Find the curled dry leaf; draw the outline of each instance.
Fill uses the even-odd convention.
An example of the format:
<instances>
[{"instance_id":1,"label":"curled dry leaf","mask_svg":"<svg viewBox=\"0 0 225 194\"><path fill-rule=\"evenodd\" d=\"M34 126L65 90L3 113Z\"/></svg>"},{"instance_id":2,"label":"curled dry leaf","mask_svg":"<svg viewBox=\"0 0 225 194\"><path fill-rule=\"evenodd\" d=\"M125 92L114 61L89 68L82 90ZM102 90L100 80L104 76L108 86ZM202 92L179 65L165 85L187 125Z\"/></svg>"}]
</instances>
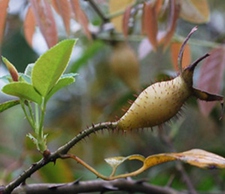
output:
<instances>
[{"instance_id":1,"label":"curled dry leaf","mask_svg":"<svg viewBox=\"0 0 225 194\"><path fill-rule=\"evenodd\" d=\"M183 1L179 1L181 8L180 17L189 22L195 23L196 24L207 23L209 20L210 16L210 12L207 0L181 0Z\"/></svg>"},{"instance_id":2,"label":"curled dry leaf","mask_svg":"<svg viewBox=\"0 0 225 194\"><path fill-rule=\"evenodd\" d=\"M224 47L220 47L212 50L210 54L210 57L205 60L202 67L201 67L199 76L197 84L198 85L196 86L202 90L208 91L214 93L219 93L221 90L223 82L223 78L225 67L225 49ZM200 110L205 116L209 115L209 114L216 105L216 103L214 102L208 102L198 101L199 106Z\"/></svg>"},{"instance_id":3,"label":"curled dry leaf","mask_svg":"<svg viewBox=\"0 0 225 194\"><path fill-rule=\"evenodd\" d=\"M200 168L207 168L211 169L218 168L225 168L225 158L210 152L204 150L198 149L193 149L188 151L180 153L175 153L169 154L174 157L178 160L180 160L189 164L196 166Z\"/></svg>"},{"instance_id":4,"label":"curled dry leaf","mask_svg":"<svg viewBox=\"0 0 225 194\"><path fill-rule=\"evenodd\" d=\"M225 168L225 158L223 157L207 151L199 149L193 149L188 151L177 153L165 153L157 154L149 156L146 159L144 156L137 154L132 155L125 157L119 156L115 157L107 158L105 160L112 168L112 173L108 176L103 175L97 171L92 167L76 156L70 155L68 156L71 158L75 160L93 173L98 177L107 180L112 180L120 178L125 178L129 177L136 176L152 167L160 164L177 160L181 161L200 168L214 169L217 168ZM116 175L115 176L118 166L127 161L128 160L136 160L142 162L142 166L138 169L134 171L128 173Z\"/></svg>"}]
</instances>

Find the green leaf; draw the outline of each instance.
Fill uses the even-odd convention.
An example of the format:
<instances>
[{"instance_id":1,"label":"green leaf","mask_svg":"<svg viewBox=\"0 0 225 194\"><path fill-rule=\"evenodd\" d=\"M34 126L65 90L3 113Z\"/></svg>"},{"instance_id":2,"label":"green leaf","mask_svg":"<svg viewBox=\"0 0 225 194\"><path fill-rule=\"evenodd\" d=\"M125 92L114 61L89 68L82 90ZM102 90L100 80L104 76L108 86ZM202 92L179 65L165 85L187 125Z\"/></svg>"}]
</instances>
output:
<instances>
[{"instance_id":1,"label":"green leaf","mask_svg":"<svg viewBox=\"0 0 225 194\"><path fill-rule=\"evenodd\" d=\"M36 63L31 63L29 64L28 64L24 72L25 75L30 76L31 76L33 68L35 64Z\"/></svg>"},{"instance_id":2,"label":"green leaf","mask_svg":"<svg viewBox=\"0 0 225 194\"><path fill-rule=\"evenodd\" d=\"M10 108L19 104L21 102L18 100L10 100L12 101L8 101L0 104L0 112L2 112Z\"/></svg>"},{"instance_id":3,"label":"green leaf","mask_svg":"<svg viewBox=\"0 0 225 194\"><path fill-rule=\"evenodd\" d=\"M35 63L32 73L32 82L34 87L43 97L47 96L49 92L57 82L65 70L68 64L74 45L76 41L75 39L70 39L62 41L42 55Z\"/></svg>"},{"instance_id":4,"label":"green leaf","mask_svg":"<svg viewBox=\"0 0 225 194\"><path fill-rule=\"evenodd\" d=\"M30 100L39 104L43 103L42 102L42 98L36 91L33 86L25 82L12 82L14 83L10 83L4 86L2 89L3 92L10 95L20 97L18 98L23 98L29 100Z\"/></svg>"},{"instance_id":5,"label":"green leaf","mask_svg":"<svg viewBox=\"0 0 225 194\"><path fill-rule=\"evenodd\" d=\"M71 84L75 81L75 78L70 76L71 77L68 77L60 78L58 82L57 83L48 94L46 98L46 102L47 101L51 98L51 96L64 87Z\"/></svg>"}]
</instances>

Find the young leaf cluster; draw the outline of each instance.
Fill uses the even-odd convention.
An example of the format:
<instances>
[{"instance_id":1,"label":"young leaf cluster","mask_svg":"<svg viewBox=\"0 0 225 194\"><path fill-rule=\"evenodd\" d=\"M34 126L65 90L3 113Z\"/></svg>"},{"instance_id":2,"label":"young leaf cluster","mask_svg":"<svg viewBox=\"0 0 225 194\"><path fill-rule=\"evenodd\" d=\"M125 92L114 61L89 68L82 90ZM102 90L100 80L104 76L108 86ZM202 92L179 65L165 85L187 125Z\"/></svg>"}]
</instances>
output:
<instances>
[{"instance_id":1,"label":"young leaf cluster","mask_svg":"<svg viewBox=\"0 0 225 194\"><path fill-rule=\"evenodd\" d=\"M44 134L43 129L44 118L46 110L47 103L52 96L60 89L67 86L75 81L74 76L77 74L63 74L67 66L74 46L77 40L74 39L69 39L61 42L55 46L50 49L42 55L39 58L34 64L29 64L26 69L24 73L18 73L14 65L9 62L6 58L2 57L3 61L6 65L9 71L11 76L4 76L3 79L7 80L7 84L1 89L5 93L19 98L19 101L27 119L29 122L34 132L34 135L28 133L28 137L33 140L36 145L38 150L42 153L47 149L46 140L47 134ZM17 104L18 100L6 103L0 104L0 110L2 111L13 106Z\"/></svg>"}]
</instances>

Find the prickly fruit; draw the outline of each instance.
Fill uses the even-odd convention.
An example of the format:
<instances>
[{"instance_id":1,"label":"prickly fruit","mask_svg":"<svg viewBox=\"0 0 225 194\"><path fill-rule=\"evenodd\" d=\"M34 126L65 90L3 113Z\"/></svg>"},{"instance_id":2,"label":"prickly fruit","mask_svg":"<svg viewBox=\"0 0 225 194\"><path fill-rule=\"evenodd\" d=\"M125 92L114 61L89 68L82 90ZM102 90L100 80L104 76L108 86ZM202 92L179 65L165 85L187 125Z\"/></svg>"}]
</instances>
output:
<instances>
[{"instance_id":1,"label":"prickly fruit","mask_svg":"<svg viewBox=\"0 0 225 194\"><path fill-rule=\"evenodd\" d=\"M182 71L180 75L173 79L169 81L158 82L150 86L143 91L137 98L125 114L119 119L118 124L118 128L122 130L128 130L141 128L152 127L163 124L164 123L173 117L178 113L182 106L185 102L190 96L194 96L202 100L209 101L222 101L224 97L216 95L207 93L196 89L192 87L193 81L193 75L195 67L198 63L209 55L207 54L197 60L192 64Z\"/></svg>"}]
</instances>

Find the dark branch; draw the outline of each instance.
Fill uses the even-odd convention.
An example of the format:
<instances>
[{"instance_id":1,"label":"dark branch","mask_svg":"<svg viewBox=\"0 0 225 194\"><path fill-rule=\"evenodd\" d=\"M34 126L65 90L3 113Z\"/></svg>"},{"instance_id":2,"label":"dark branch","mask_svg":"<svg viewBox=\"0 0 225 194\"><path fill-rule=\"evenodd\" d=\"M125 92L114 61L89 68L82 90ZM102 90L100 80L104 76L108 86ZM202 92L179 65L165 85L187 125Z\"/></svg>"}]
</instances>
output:
<instances>
[{"instance_id":1,"label":"dark branch","mask_svg":"<svg viewBox=\"0 0 225 194\"><path fill-rule=\"evenodd\" d=\"M136 192L140 193L163 194L188 194L185 192L180 192L168 187L164 187L156 186L149 184L143 181L139 181L123 179L117 179L119 180L109 181L98 180L86 181L78 181L73 183L61 184L33 184L21 186L15 189L12 193L13 194L25 193L28 194L40 194L38 193L47 194L61 194L88 193L95 192L104 193L108 191L125 191L131 193L136 193Z\"/></svg>"},{"instance_id":2,"label":"dark branch","mask_svg":"<svg viewBox=\"0 0 225 194\"><path fill-rule=\"evenodd\" d=\"M112 130L116 129L117 125L117 122L104 122L106 123L102 123L94 125L93 125L85 130L83 131L82 131L71 140L67 143L58 149L54 152L50 154L48 158L44 158L39 161L26 170L16 179L7 185L4 189L4 194L8 194L12 192L16 187L25 182L27 178L28 178L35 172L44 166L51 162L55 162L58 158L60 158L64 155L75 145L81 140L93 133L94 133L97 131L103 130L106 129L112 129Z\"/></svg>"},{"instance_id":3,"label":"dark branch","mask_svg":"<svg viewBox=\"0 0 225 194\"><path fill-rule=\"evenodd\" d=\"M109 22L109 18L106 17L95 3L93 0L87 0L85 1L89 2L92 7L102 20L104 24L105 23L108 23Z\"/></svg>"}]
</instances>

